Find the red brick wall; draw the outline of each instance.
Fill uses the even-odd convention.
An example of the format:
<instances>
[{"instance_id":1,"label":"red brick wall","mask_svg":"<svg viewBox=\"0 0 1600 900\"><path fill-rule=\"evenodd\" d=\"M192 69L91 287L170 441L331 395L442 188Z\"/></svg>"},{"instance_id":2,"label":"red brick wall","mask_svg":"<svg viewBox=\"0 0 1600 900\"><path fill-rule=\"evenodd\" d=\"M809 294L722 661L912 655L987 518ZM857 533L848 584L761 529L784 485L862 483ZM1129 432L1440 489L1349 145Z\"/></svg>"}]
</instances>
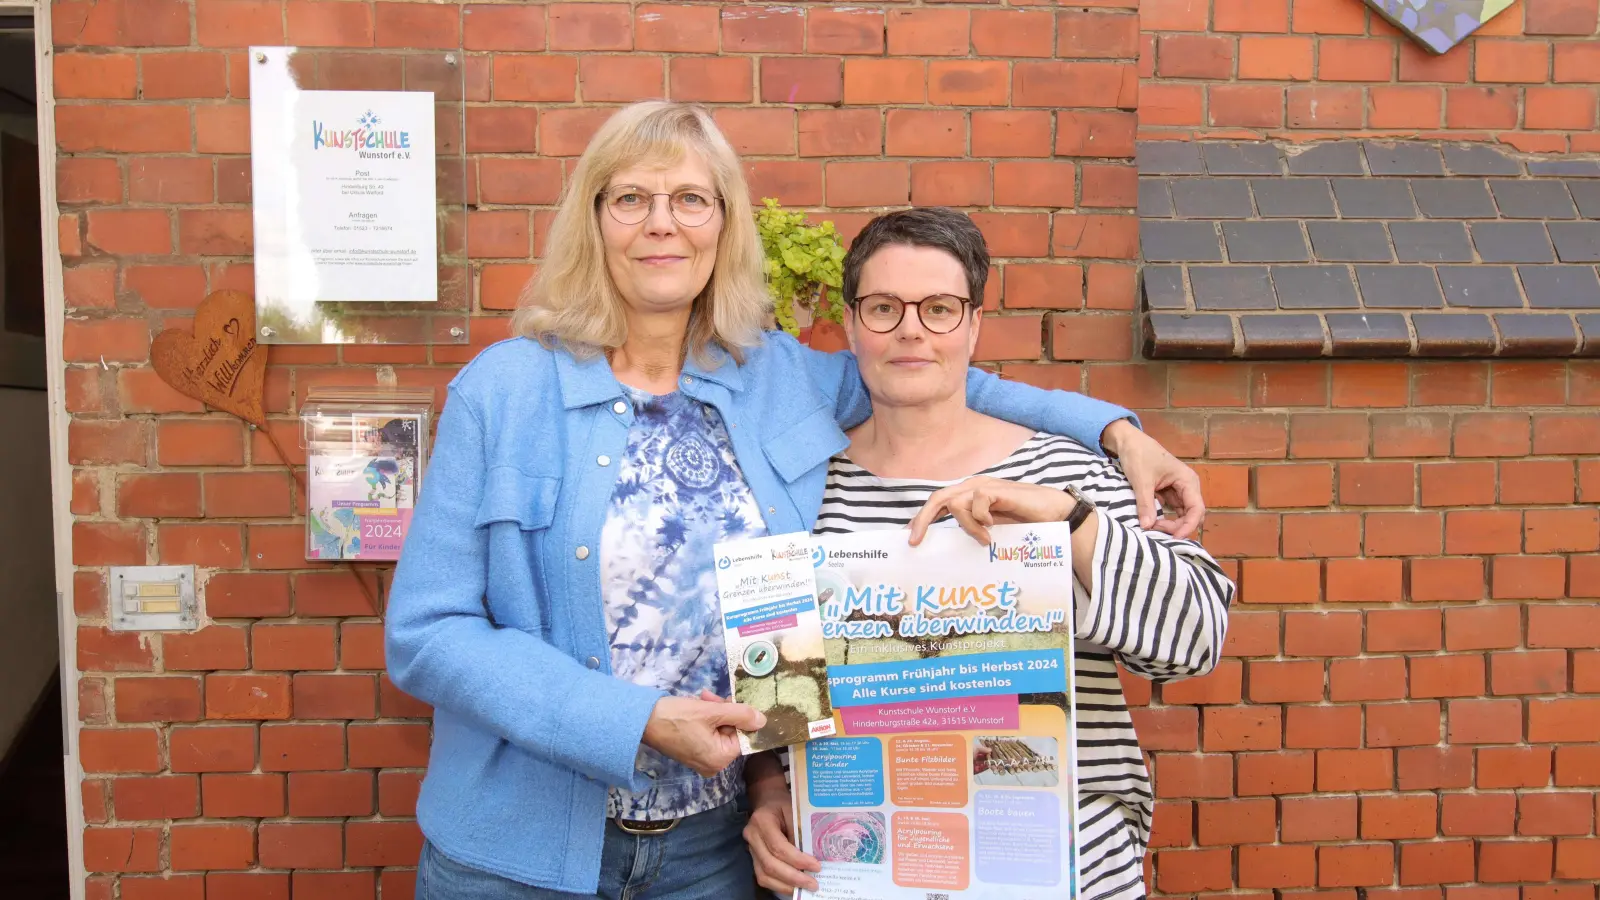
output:
<instances>
[{"instance_id":1,"label":"red brick wall","mask_svg":"<svg viewBox=\"0 0 1600 900\"><path fill-rule=\"evenodd\" d=\"M1498 139L1529 152L1600 152L1600 136L1595 132L1600 64L1596 0L1519 0L1461 45L1440 57L1427 52L1357 0L1142 0L1141 103L1141 128L1176 135L1281 136L1304 141L1349 133L1427 135L1470 140Z\"/></svg>"},{"instance_id":2,"label":"red brick wall","mask_svg":"<svg viewBox=\"0 0 1600 900\"><path fill-rule=\"evenodd\" d=\"M1091 367L1090 392L1145 410L1149 427L1180 454L1198 460L1210 507L1204 544L1237 567L1242 590L1230 626L1228 660L1208 678L1163 687L1137 716L1142 742L1153 755L1158 800L1153 887L1172 895L1402 897L1424 900L1593 900L1600 877L1600 801L1600 513L1600 365L1592 361L1140 363ZM1140 127L1143 138L1317 139L1370 134L1504 142L1529 151L1596 151L1597 0L1527 0L1442 57L1428 55L1355 0L1142 0Z\"/></svg>"},{"instance_id":3,"label":"red brick wall","mask_svg":"<svg viewBox=\"0 0 1600 900\"><path fill-rule=\"evenodd\" d=\"M272 428L293 454L296 402L313 383L441 386L479 347L505 334L505 316L536 255L565 170L610 106L660 94L709 103L747 159L756 195L822 210L852 234L877 208L942 202L973 208L997 256L990 306L1005 306L985 332L983 356L1045 383L1112 391L1145 377L1131 361L1136 243L1134 149L1138 30L1133 1L1083 4L1103 9L858 3L847 7L743 4L515 3L475 5L329 0L66 0L53 5L62 248L68 317L65 329L72 499L86 861L90 900L301 898L409 898L419 836L410 815L427 748L426 710L393 689L382 675L381 621L345 573L305 565L294 483L264 437L167 389L148 367L149 336L186 320L208 289L252 289L246 52L248 44L343 45L379 56L396 48L455 49L465 60L475 314L471 347L273 347L266 382ZM161 562L200 565L211 626L198 633L139 636L106 631L105 566Z\"/></svg>"},{"instance_id":4,"label":"red brick wall","mask_svg":"<svg viewBox=\"0 0 1600 900\"><path fill-rule=\"evenodd\" d=\"M91 899L323 897L408 899L418 836L409 814L426 752L426 712L382 678L381 622L345 574L305 566L293 483L263 437L166 389L148 368L149 335L184 320L207 289L251 286L245 45L286 43L465 50L477 347L500 335L570 158L609 105L654 94L707 101L746 156L757 193L826 212L851 232L879 206L946 202L973 208L998 258L983 355L1017 377L1091 392L1142 410L1151 430L1202 470L1213 509L1205 543L1242 576L1227 659L1217 676L1164 689L1138 715L1160 794L1153 884L1169 894L1327 889L1415 886L1417 899L1481 900L1594 898L1600 851L1594 828L1600 771L1600 613L1585 596L1599 596L1600 365L1594 362L1165 364L1134 359L1133 333L1135 0L1098 0L1061 9L992 3L815 5L539 3L470 6L322 0L72 0L53 7L70 426L87 862ZM1173 76L1142 85L1142 127L1179 137L1198 130L1232 88L1265 91L1269 133L1304 90L1354 90L1388 110L1387 90L1430 92L1444 111L1405 127L1425 134L1484 86L1449 68L1482 51L1470 42L1411 85L1411 50L1349 0L1298 2L1316 24L1276 36L1333 56L1346 39L1394 56L1401 84L1334 84L1324 60L1317 85L1232 81L1234 60L1257 59L1254 39L1209 28L1205 0L1144 0L1145 66L1158 65L1165 35L1225 45L1229 68L1212 83ZM274 348L267 397L274 428L292 449L295 401L314 383L441 385L475 348ZM207 572L208 630L141 639L105 632L104 566L148 562L196 563ZM1593 116L1593 40L1493 37L1581 67ZM1580 125L1546 130L1532 118L1526 141L1585 140ZM1174 96L1193 97L1193 121L1173 121ZM1538 107L1536 87L1515 87L1519 113Z\"/></svg>"}]
</instances>

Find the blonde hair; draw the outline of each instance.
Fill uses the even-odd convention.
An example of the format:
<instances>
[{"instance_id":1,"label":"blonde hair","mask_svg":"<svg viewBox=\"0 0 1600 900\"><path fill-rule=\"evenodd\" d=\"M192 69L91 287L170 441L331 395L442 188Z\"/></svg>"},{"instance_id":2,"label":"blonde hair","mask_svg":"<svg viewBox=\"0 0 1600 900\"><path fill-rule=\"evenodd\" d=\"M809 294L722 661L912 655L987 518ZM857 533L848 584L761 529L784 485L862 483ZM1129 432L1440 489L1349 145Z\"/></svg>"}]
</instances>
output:
<instances>
[{"instance_id":1,"label":"blonde hair","mask_svg":"<svg viewBox=\"0 0 1600 900\"><path fill-rule=\"evenodd\" d=\"M575 165L551 225L539 270L523 289L511 330L549 346L559 343L575 355L584 356L623 345L628 335L623 302L607 270L597 199L618 171L641 164L677 165L688 152L697 153L710 168L715 192L723 199L724 219L711 278L694 302L686 343L689 352L701 366L716 365L712 347L719 347L742 364L745 349L759 344L771 302L765 283L764 258L750 202L749 191L738 156L704 107L660 100L637 102L620 110L603 124Z\"/></svg>"}]
</instances>

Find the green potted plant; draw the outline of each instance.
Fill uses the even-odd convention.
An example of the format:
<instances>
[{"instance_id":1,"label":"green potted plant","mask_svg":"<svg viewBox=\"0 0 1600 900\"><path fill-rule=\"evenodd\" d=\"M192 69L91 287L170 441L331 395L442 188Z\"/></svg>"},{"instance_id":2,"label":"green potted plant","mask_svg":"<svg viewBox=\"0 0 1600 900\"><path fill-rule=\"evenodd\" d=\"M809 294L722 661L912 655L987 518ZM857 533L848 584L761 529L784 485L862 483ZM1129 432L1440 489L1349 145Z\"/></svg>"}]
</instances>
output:
<instances>
[{"instance_id":1,"label":"green potted plant","mask_svg":"<svg viewBox=\"0 0 1600 900\"><path fill-rule=\"evenodd\" d=\"M763 207L757 212L758 226L764 251L768 287L774 302L774 316L779 326L816 350L835 351L847 346L842 327L842 305L838 299L842 283L842 264L845 248L831 220L817 225L807 225L805 213L785 210L775 198L763 198Z\"/></svg>"}]
</instances>

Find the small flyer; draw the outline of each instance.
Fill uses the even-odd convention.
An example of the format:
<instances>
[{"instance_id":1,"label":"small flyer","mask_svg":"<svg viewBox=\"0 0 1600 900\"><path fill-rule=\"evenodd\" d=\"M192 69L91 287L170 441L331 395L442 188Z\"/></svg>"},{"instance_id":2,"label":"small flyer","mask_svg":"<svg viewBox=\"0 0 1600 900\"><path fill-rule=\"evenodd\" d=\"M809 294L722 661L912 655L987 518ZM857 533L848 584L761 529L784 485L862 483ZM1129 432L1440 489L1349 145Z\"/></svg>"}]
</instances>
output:
<instances>
[{"instance_id":1,"label":"small flyer","mask_svg":"<svg viewBox=\"0 0 1600 900\"><path fill-rule=\"evenodd\" d=\"M725 628L725 645L734 701L754 707L767 715L766 725L755 733L740 733L741 750L746 755L836 733L827 687L823 637L813 578L813 549L809 534L789 534L715 544L719 602Z\"/></svg>"},{"instance_id":2,"label":"small flyer","mask_svg":"<svg viewBox=\"0 0 1600 900\"><path fill-rule=\"evenodd\" d=\"M931 528L920 547L911 547L900 528L816 537L815 579L839 735L793 748L796 844L822 861L818 892L798 891L795 900L926 900L934 896L975 900L1060 900L1077 897L1075 707L1072 699L1074 624L1070 534L1066 523L992 526L987 546L956 528Z\"/></svg>"},{"instance_id":3,"label":"small flyer","mask_svg":"<svg viewBox=\"0 0 1600 900\"><path fill-rule=\"evenodd\" d=\"M308 429L307 480L307 559L397 561L411 521L418 485L423 416L402 414L364 415L321 417Z\"/></svg>"}]
</instances>

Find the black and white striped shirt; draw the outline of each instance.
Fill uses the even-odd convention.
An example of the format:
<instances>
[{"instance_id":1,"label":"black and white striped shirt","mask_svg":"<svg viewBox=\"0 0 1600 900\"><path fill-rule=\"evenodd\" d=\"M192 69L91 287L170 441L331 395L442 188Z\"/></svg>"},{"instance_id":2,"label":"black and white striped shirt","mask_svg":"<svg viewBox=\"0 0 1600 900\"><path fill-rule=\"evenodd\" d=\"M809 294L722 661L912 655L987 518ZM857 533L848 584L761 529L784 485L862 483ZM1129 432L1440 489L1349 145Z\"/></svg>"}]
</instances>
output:
<instances>
[{"instance_id":1,"label":"black and white striped shirt","mask_svg":"<svg viewBox=\"0 0 1600 900\"><path fill-rule=\"evenodd\" d=\"M1082 876L1080 896L1088 900L1134 900L1145 897L1143 859L1148 842L1153 806L1152 788L1117 673L1117 665L1161 682L1207 673L1217 664L1234 587L1211 556L1197 544L1139 528L1133 491L1119 467L1069 438L1037 433L1000 463L976 474L1049 486L1073 483L1102 513L1094 553L1095 585L1076 584L1077 634L1075 666L1080 796L1077 840ZM820 535L906 526L933 492L954 482L878 478L841 456L831 459L825 496L814 531Z\"/></svg>"}]
</instances>

